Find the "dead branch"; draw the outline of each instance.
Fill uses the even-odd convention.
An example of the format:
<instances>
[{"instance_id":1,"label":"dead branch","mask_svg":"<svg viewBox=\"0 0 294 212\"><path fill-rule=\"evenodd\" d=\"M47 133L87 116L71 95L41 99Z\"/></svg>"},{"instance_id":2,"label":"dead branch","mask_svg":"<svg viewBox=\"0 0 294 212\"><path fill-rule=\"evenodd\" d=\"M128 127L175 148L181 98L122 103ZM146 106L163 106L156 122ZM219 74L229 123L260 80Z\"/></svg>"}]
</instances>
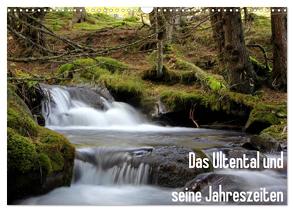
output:
<instances>
[{"instance_id":1,"label":"dead branch","mask_svg":"<svg viewBox=\"0 0 294 212\"><path fill-rule=\"evenodd\" d=\"M37 57L18 58L12 57L8 57L8 61L19 62L23 62L42 61L49 61L63 58L67 59L71 58L84 57L93 57L101 55L104 55L117 50L127 48L131 46L135 45L144 41L151 38L157 34L158 33L153 33L139 40L135 41L131 43L113 47L107 49L101 50L96 50L93 52L81 52L83 53L75 52L70 52L64 53L60 55L49 56Z\"/></svg>"},{"instance_id":2,"label":"dead branch","mask_svg":"<svg viewBox=\"0 0 294 212\"><path fill-rule=\"evenodd\" d=\"M39 25L43 28L37 27L31 24L26 22L19 18L17 18L17 20L26 25L32 28L40 31L51 36L68 44L72 47L75 48L87 50L93 50L92 48L83 46L74 42L73 42L66 38L59 36L54 33L41 23L39 21ZM27 13L26 16L28 16ZM15 16L14 18L16 18Z\"/></svg>"},{"instance_id":3,"label":"dead branch","mask_svg":"<svg viewBox=\"0 0 294 212\"><path fill-rule=\"evenodd\" d=\"M32 44L32 45L37 47L45 52L53 54L58 54L58 52L53 51L42 46L43 45L38 44L29 38L18 32L11 27L12 26L7 25L8 30L18 37Z\"/></svg>"},{"instance_id":4,"label":"dead branch","mask_svg":"<svg viewBox=\"0 0 294 212\"><path fill-rule=\"evenodd\" d=\"M178 37L183 38L184 38L188 37L191 33L199 27L206 22L210 20L210 17L216 14L217 13L212 13L214 14L210 14L206 16L202 19L201 18L200 22L193 26L185 27L189 30L183 34Z\"/></svg>"},{"instance_id":5,"label":"dead branch","mask_svg":"<svg viewBox=\"0 0 294 212\"><path fill-rule=\"evenodd\" d=\"M194 115L196 104L194 104L190 109L189 115L189 119L191 119L195 125L197 129L198 127L199 129L199 126L195 119L194 120Z\"/></svg>"},{"instance_id":6,"label":"dead branch","mask_svg":"<svg viewBox=\"0 0 294 212\"><path fill-rule=\"evenodd\" d=\"M267 56L267 53L264 47L263 47L259 44L249 44L245 45L248 47L259 48L262 52L264 57L265 63L266 68L269 70L270 70L269 63L268 65L268 60L269 60Z\"/></svg>"}]
</instances>

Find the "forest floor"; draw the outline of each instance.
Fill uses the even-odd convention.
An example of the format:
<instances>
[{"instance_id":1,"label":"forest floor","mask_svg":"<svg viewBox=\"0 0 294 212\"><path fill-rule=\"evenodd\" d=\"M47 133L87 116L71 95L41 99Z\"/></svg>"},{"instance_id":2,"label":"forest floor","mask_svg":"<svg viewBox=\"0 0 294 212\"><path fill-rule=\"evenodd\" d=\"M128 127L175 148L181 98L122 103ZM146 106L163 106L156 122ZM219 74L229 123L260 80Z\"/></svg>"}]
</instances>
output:
<instances>
[{"instance_id":1,"label":"forest floor","mask_svg":"<svg viewBox=\"0 0 294 212\"><path fill-rule=\"evenodd\" d=\"M101 73L98 74L99 81L103 81L110 90L122 90L126 89L130 92L140 93L144 98L145 104L148 104L148 99L158 99L158 97L165 97L174 101L178 97L183 101L190 101L190 99L197 98L198 94L206 95L210 102L208 104L218 104L221 98L219 96L212 101L209 92L200 83L191 83L188 75L187 82L183 82L184 74L189 72L189 67L194 66L198 67L220 81L224 80L219 72L217 58L217 50L213 40L211 27L208 20L198 27L188 27L186 31L176 33L174 37L174 42L169 46L167 56L164 61L167 68L172 70L176 77L180 76L180 79L174 79L174 76L170 74L165 82L157 82L142 79L147 70L151 70L154 66L155 55L154 51L156 47L155 42L150 40L128 48L124 48L108 54L106 58L113 58L127 65L127 69L121 72L110 75L101 76ZM131 43L153 33L148 27L143 27L140 21L131 19L125 20L118 20L106 15L91 15L88 22L75 24L69 28L69 22L72 16L60 12L50 14L46 19L45 24L57 34L68 38L74 41L91 47L100 49L123 45ZM282 112L286 114L287 93L276 91L264 86L258 90L254 96L248 95L237 95L227 92L226 95L235 102L244 104L252 109L257 105L264 105L269 106L271 111L275 107L279 108L283 107ZM253 20L245 24L244 29L246 44L260 44L268 53L268 61L270 65L272 64L271 45L271 29L269 17L253 15ZM56 72L60 73L60 67L67 63L75 65L75 61L50 62L36 63L19 63L9 62L9 70L15 73L18 72L36 76L56 76ZM262 64L265 64L263 52L257 48L248 48L250 55ZM48 43L57 51L68 47L65 44L59 41L49 38ZM19 54L18 50L13 39L8 36L8 54ZM282 122L277 122L270 120L265 120L275 124L281 124L285 125L284 115ZM230 104L229 106L220 106L222 110L230 110ZM79 65L87 63L86 58L85 61L79 61ZM198 16L199 21L204 17ZM173 102L169 105L176 107ZM80 82L76 78L75 83ZM275 113L281 113L279 109Z\"/></svg>"}]
</instances>

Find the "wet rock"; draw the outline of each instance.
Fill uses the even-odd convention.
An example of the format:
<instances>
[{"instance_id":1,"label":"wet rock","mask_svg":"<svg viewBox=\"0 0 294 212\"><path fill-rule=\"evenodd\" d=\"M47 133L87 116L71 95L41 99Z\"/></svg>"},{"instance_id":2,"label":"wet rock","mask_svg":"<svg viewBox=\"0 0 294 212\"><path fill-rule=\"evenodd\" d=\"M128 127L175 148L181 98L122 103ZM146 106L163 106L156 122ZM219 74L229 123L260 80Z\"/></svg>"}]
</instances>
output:
<instances>
[{"instance_id":1,"label":"wet rock","mask_svg":"<svg viewBox=\"0 0 294 212\"><path fill-rule=\"evenodd\" d=\"M115 100L114 99L106 88L102 86L95 86L95 87L88 85L80 85L78 86L67 86L66 89L69 93L72 99L84 102L89 105L95 108L102 109L104 109L104 99L111 102ZM48 99L50 102L50 93L46 92L49 87L50 89L52 85L40 84L43 90L46 97L45 99Z\"/></svg>"},{"instance_id":2,"label":"wet rock","mask_svg":"<svg viewBox=\"0 0 294 212\"><path fill-rule=\"evenodd\" d=\"M279 142L278 143L275 139L268 137L270 138L266 138L261 136L252 136L249 142L244 143L242 146L242 147L247 149L250 150L254 150L259 151L264 153L269 152L281 151L282 149L282 148Z\"/></svg>"},{"instance_id":3,"label":"wet rock","mask_svg":"<svg viewBox=\"0 0 294 212\"><path fill-rule=\"evenodd\" d=\"M138 158L134 158L134 163L144 163L149 165L151 169L150 177L151 181L150 184L156 184L160 186L171 187L181 187L185 185L188 181L194 178L201 173L208 172L212 170L212 166L206 169L205 168L199 169L201 168L189 169L189 152L193 152L193 150L187 148L172 146L159 146L155 147L151 154L145 155ZM200 150L195 151L195 153L197 158L203 158L207 156Z\"/></svg>"},{"instance_id":4,"label":"wet rock","mask_svg":"<svg viewBox=\"0 0 294 212\"><path fill-rule=\"evenodd\" d=\"M232 175L228 174L216 173L205 173L199 175L195 178L187 183L186 184L183 188L183 191L192 191L194 192L201 191L204 196L209 194L208 193L208 187L211 186L214 188L221 184L224 189L224 191L241 191L242 187L246 185L244 181L239 177Z\"/></svg>"}]
</instances>

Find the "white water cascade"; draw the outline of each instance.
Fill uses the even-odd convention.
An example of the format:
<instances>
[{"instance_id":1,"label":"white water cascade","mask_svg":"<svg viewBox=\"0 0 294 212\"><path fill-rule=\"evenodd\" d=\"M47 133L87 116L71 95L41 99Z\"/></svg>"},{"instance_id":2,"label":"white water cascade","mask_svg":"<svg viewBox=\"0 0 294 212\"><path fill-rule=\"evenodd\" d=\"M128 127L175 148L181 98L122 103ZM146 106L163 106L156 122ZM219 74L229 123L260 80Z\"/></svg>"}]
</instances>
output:
<instances>
[{"instance_id":1,"label":"white water cascade","mask_svg":"<svg viewBox=\"0 0 294 212\"><path fill-rule=\"evenodd\" d=\"M45 101L43 101L42 108L42 112L45 122L46 127L56 130L84 130L108 130L140 132L182 132L201 131L201 129L178 127L165 127L152 124L147 121L142 114L141 114L134 108L128 104L121 102L113 101L113 97L109 93L105 96L95 92L88 88L71 87L43 85L42 89L47 97Z\"/></svg>"},{"instance_id":2,"label":"white water cascade","mask_svg":"<svg viewBox=\"0 0 294 212\"><path fill-rule=\"evenodd\" d=\"M42 89L51 97L45 102L43 102L43 114L45 118L47 128L48 127L54 128L58 127L71 128L71 127L80 128L90 127L97 128L113 128L129 126L136 126L140 124L146 123L146 120L132 107L126 103L118 102L113 101L113 102L106 100L103 96L96 95L97 101L98 102L102 103L102 108L97 109L93 107L87 103L74 96L69 92L68 88L59 86L48 86ZM88 98L92 98L91 96Z\"/></svg>"}]
</instances>

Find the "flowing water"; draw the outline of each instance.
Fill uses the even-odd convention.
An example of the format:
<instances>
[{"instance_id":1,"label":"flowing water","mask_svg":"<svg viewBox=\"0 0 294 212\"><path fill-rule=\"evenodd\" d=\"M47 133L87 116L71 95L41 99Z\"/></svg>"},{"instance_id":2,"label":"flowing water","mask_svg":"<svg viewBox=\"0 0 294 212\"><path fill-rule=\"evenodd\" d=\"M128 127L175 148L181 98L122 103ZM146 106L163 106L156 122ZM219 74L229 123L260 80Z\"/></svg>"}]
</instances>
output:
<instances>
[{"instance_id":1,"label":"flowing water","mask_svg":"<svg viewBox=\"0 0 294 212\"><path fill-rule=\"evenodd\" d=\"M71 187L63 187L55 189L47 194L22 200L18 204L34 204L57 205L61 204L70 205L128 205L175 204L171 200L171 192L180 190L183 188L166 188L150 184L150 173L151 169L148 164L142 163L136 165L131 162L133 157L140 157L151 152L154 146L183 146L189 148L214 149L226 147L230 148L243 142L248 138L245 134L238 132L216 130L158 126L151 123L135 109L128 104L114 101L106 95L89 95L90 101L73 88L57 86L47 86L43 88L49 97L43 104L43 111L46 121L46 126L67 136L71 143L75 144L77 148L74 170L74 175ZM208 176L216 173L222 175L237 177L242 183L237 183L241 190L254 190L262 186L270 190L281 189L286 195L287 185L287 174L273 170L256 171L244 170L216 170L215 173L210 173L203 175Z\"/></svg>"}]
</instances>

